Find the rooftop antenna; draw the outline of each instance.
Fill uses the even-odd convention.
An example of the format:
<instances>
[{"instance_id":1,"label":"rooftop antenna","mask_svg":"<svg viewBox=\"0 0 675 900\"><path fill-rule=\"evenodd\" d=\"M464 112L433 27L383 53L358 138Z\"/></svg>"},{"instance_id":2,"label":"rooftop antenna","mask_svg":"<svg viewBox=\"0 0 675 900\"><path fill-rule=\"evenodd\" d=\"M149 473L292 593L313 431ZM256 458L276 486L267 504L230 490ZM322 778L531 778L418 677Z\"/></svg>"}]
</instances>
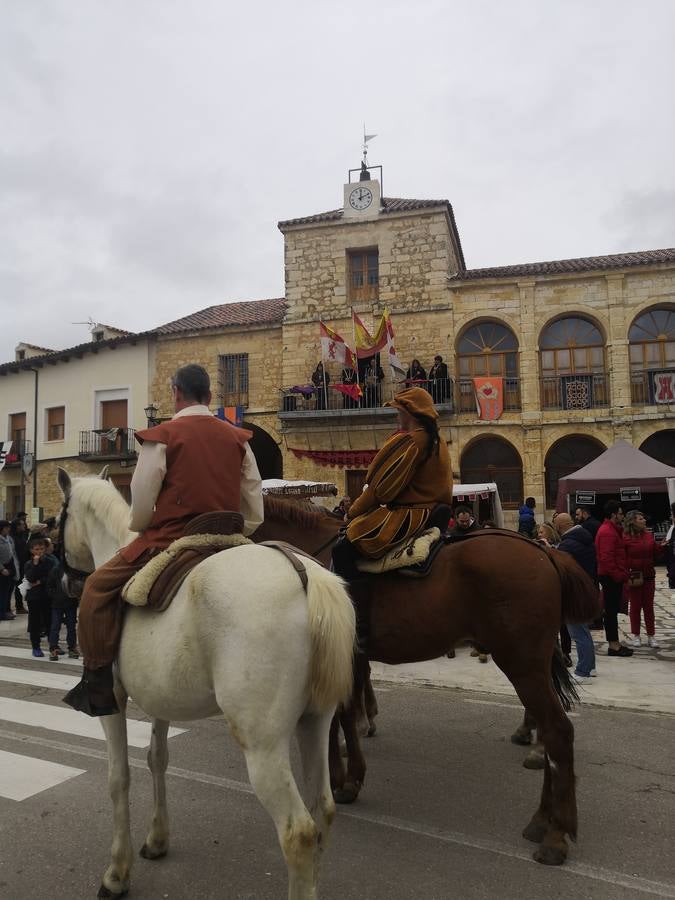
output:
<instances>
[{"instance_id":1,"label":"rooftop antenna","mask_svg":"<svg viewBox=\"0 0 675 900\"><path fill-rule=\"evenodd\" d=\"M71 322L71 324L87 325L91 328L93 328L98 324L90 315L86 321Z\"/></svg>"},{"instance_id":2,"label":"rooftop antenna","mask_svg":"<svg viewBox=\"0 0 675 900\"><path fill-rule=\"evenodd\" d=\"M367 162L368 142L378 136L375 134L367 134L366 131L365 123L364 121L363 130L363 157L361 165L360 181L370 180L370 175L368 171Z\"/></svg>"}]
</instances>

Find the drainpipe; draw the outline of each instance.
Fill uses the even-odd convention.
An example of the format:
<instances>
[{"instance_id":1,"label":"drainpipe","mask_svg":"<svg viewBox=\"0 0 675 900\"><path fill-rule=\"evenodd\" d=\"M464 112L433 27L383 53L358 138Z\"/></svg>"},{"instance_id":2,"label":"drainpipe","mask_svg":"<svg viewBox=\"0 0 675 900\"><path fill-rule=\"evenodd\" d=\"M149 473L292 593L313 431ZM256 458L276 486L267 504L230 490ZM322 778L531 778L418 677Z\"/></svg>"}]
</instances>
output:
<instances>
[{"instance_id":1,"label":"drainpipe","mask_svg":"<svg viewBox=\"0 0 675 900\"><path fill-rule=\"evenodd\" d=\"M36 368L31 368L35 376L34 383L34 417L33 440L33 471L32 475L33 493L33 497L32 504L33 508L37 507L37 441L38 405L38 382L39 370Z\"/></svg>"}]
</instances>

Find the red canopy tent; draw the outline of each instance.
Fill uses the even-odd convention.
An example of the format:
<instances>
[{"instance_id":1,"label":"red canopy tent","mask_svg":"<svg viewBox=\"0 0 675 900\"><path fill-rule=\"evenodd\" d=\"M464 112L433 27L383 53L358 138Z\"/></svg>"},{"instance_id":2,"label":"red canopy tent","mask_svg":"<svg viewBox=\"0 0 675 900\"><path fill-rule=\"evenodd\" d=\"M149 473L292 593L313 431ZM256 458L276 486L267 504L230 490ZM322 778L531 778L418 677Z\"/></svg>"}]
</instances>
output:
<instances>
[{"instance_id":1,"label":"red canopy tent","mask_svg":"<svg viewBox=\"0 0 675 900\"><path fill-rule=\"evenodd\" d=\"M558 511L567 511L567 495L586 490L594 491L599 494L618 494L621 488L638 487L642 493L668 493L668 485L665 479L675 477L675 468L662 463L639 450L624 440L620 440L587 465L575 472L559 480L556 507Z\"/></svg>"}]
</instances>

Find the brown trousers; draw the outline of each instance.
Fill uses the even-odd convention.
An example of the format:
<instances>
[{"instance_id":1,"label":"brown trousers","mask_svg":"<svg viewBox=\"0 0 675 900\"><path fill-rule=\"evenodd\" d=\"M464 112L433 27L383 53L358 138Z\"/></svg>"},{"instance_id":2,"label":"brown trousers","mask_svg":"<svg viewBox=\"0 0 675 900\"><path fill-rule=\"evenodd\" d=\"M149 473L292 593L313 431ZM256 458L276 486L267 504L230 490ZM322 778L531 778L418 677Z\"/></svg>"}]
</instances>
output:
<instances>
[{"instance_id":1,"label":"brown trousers","mask_svg":"<svg viewBox=\"0 0 675 900\"><path fill-rule=\"evenodd\" d=\"M95 669L112 663L117 656L123 621L124 603L121 597L121 590L125 583L140 569L146 564L155 551L149 548L133 562L128 562L119 553L106 563L98 568L87 578L80 602L78 621L79 639L84 658L84 666L89 669Z\"/></svg>"}]
</instances>

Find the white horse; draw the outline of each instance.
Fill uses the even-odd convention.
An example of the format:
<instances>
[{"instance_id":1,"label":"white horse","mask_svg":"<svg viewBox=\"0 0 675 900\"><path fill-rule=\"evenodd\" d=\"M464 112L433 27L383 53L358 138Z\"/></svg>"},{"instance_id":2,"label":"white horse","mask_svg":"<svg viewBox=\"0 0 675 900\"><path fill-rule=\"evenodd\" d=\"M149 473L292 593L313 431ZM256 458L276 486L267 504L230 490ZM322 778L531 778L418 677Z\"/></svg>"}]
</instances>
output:
<instances>
[{"instance_id":1,"label":"white horse","mask_svg":"<svg viewBox=\"0 0 675 900\"><path fill-rule=\"evenodd\" d=\"M110 864L103 877L98 898L120 897L128 891L133 856L129 820L129 775L125 709L129 695L153 721L148 763L153 776L154 807L151 825L140 854L150 860L167 853L169 832L165 785L168 761L167 734L170 720L191 720L222 714L245 755L251 786L273 820L288 869L288 897L292 900L316 900L319 861L335 811L328 772L328 734L335 706L350 696L355 625L352 603L339 578L308 559L304 561L309 581L306 594L296 572L278 550L247 544L213 555L193 570L166 611L159 613L133 606L127 609L115 675L115 694L122 714L102 717L109 757L109 788L113 803L114 831ZM72 478L61 468L57 477L67 508L62 546L69 566L87 572L111 558L129 539L129 507L105 476ZM310 810L303 803L291 770L290 744L293 732L298 739Z\"/></svg>"}]
</instances>

